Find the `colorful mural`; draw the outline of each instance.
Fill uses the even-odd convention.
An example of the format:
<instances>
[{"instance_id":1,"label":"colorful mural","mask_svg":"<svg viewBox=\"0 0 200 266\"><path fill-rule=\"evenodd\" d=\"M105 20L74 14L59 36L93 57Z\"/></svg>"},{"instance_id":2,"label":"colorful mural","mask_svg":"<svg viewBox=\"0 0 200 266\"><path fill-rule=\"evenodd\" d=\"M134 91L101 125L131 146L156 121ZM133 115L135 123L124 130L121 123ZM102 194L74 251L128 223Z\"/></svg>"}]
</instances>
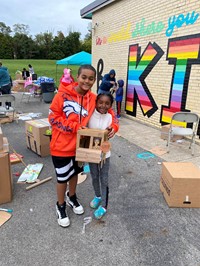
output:
<instances>
[{"instance_id":1,"label":"colorful mural","mask_svg":"<svg viewBox=\"0 0 200 266\"><path fill-rule=\"evenodd\" d=\"M193 11L185 14L182 13L177 15L170 16L167 23L160 21L153 21L149 23L147 23L148 19L142 18L140 22L137 22L135 26L129 22L128 22L126 26L122 26L117 32L112 32L107 36L96 36L96 45L106 45L106 44L132 39L130 38L135 38L138 36L142 36L153 35L163 32L161 31L165 31L166 38L167 37L171 37L176 30L176 28L180 28L183 26L189 26L195 24L199 17L199 13L195 12L197 11Z\"/></svg>"},{"instance_id":2,"label":"colorful mural","mask_svg":"<svg viewBox=\"0 0 200 266\"><path fill-rule=\"evenodd\" d=\"M127 113L136 117L137 103L138 102L143 113L149 117L156 112L158 108L145 82L145 79L162 56L164 53L160 47L155 43L149 43L146 48L143 54L140 56L141 47L138 45L133 45L129 47L128 71L127 79L126 100L126 109Z\"/></svg>"},{"instance_id":3,"label":"colorful mural","mask_svg":"<svg viewBox=\"0 0 200 266\"><path fill-rule=\"evenodd\" d=\"M200 64L200 34L192 35L179 38L170 39L168 42L167 61L168 59L169 63L174 65L174 69L172 79L168 106L162 105L161 110L161 115L160 120L161 124L165 124L170 123L173 113L180 111L190 111L185 109L187 98L188 87L190 76L191 66L194 64Z\"/></svg>"},{"instance_id":4,"label":"colorful mural","mask_svg":"<svg viewBox=\"0 0 200 266\"><path fill-rule=\"evenodd\" d=\"M145 81L146 76L147 77L163 55L166 50L166 59L169 65L174 65L173 73L171 78L170 91L168 105L161 105L160 118L160 124L163 125L170 123L172 115L176 112L181 111L191 111L186 109L187 103L187 98L189 87L189 83L192 65L196 64L200 64L200 33L181 37L171 38L181 27L190 27L196 23L199 18L199 13L195 11L192 11L169 16L168 21L153 21L149 22L148 19L143 18L134 24L128 22L115 32L110 32L109 36L96 36L96 45L106 45L111 43L130 40L131 38L135 39L142 36L150 36L163 33L168 38L168 43L167 47L162 48L156 43L149 43L141 55L141 47L137 44L130 45L129 50L127 74L125 109L126 113L133 116L137 117L137 107L139 106L144 116L151 117L158 109L157 103L156 103L152 94L151 89ZM97 88L102 77L103 67L103 60L100 58L97 68ZM198 134L200 137L200 126L199 124Z\"/></svg>"},{"instance_id":5,"label":"colorful mural","mask_svg":"<svg viewBox=\"0 0 200 266\"><path fill-rule=\"evenodd\" d=\"M174 69L172 77L168 106L161 105L160 122L162 126L171 122L171 118L174 113L180 111L191 111L186 109L187 96L189 87L188 88L190 78L191 68L193 64L200 64L200 33L195 35L192 35L169 39L166 56L166 60L168 60L168 64L174 64ZM140 53L141 48L138 44L129 46L128 68L127 73L127 83L126 94L125 109L128 114L137 117L137 105L139 104L144 116L150 117L156 112L158 108L156 103L150 90L145 82L145 79L157 63L164 53L162 49L155 43L149 43L141 56ZM198 131L200 134L200 126Z\"/></svg>"}]
</instances>

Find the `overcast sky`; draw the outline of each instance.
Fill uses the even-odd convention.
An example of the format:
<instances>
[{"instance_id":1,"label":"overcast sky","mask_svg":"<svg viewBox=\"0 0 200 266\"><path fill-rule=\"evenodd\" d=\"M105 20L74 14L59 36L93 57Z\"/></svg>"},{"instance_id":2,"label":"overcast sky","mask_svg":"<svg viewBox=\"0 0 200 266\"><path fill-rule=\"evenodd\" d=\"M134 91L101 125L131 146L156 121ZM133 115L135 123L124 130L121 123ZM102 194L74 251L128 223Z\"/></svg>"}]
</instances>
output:
<instances>
[{"instance_id":1,"label":"overcast sky","mask_svg":"<svg viewBox=\"0 0 200 266\"><path fill-rule=\"evenodd\" d=\"M30 35L35 36L36 34L43 33L49 31L56 35L58 31L62 31L66 37L68 34L70 28L73 31L80 31L82 40L88 31L87 28L88 24L92 20L81 19L80 14L80 10L95 1L93 0L32 0L28 1L22 0L7 0L1 1L0 10L1 15L0 18L0 22L4 22L8 26L12 27L15 24L24 24L29 26Z\"/></svg>"}]
</instances>

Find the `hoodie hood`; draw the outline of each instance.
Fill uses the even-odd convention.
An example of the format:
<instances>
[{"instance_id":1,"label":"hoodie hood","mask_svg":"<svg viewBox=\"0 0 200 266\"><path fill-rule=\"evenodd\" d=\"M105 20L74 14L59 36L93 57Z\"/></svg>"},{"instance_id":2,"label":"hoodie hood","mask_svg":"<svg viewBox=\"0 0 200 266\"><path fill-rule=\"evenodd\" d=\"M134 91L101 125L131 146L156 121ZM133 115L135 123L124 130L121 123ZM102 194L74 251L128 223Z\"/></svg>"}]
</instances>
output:
<instances>
[{"instance_id":1,"label":"hoodie hood","mask_svg":"<svg viewBox=\"0 0 200 266\"><path fill-rule=\"evenodd\" d=\"M124 81L122 80L118 80L117 82L119 86L119 87L123 87L124 85Z\"/></svg>"},{"instance_id":2,"label":"hoodie hood","mask_svg":"<svg viewBox=\"0 0 200 266\"><path fill-rule=\"evenodd\" d=\"M115 77L116 74L114 69L111 69L109 73L109 75L114 75Z\"/></svg>"},{"instance_id":3,"label":"hoodie hood","mask_svg":"<svg viewBox=\"0 0 200 266\"><path fill-rule=\"evenodd\" d=\"M63 94L64 93L68 93L66 94L70 93L70 95L75 96L78 94L75 89L73 89L74 87L78 85L78 83L74 83L76 82L72 83L66 86L61 83L60 84L58 90L58 92Z\"/></svg>"}]
</instances>

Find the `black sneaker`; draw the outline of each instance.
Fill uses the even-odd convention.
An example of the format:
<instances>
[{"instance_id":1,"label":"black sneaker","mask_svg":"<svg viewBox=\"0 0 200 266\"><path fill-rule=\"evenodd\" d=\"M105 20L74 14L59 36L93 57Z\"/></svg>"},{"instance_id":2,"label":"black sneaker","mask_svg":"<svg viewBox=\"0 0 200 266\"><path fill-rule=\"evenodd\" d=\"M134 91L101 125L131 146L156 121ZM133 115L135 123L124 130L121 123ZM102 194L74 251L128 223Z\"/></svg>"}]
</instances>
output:
<instances>
[{"instance_id":1,"label":"black sneaker","mask_svg":"<svg viewBox=\"0 0 200 266\"><path fill-rule=\"evenodd\" d=\"M76 194L70 197L69 198L69 193L67 190L66 195L66 203L72 208L74 213L76 214L80 214L79 215L84 213L84 211L83 206L79 203L77 199Z\"/></svg>"},{"instance_id":2,"label":"black sneaker","mask_svg":"<svg viewBox=\"0 0 200 266\"><path fill-rule=\"evenodd\" d=\"M59 205L57 201L56 207L56 211L58 218L57 220L59 225L63 227L68 227L70 225L70 221L68 215L67 217L66 208L66 202L63 203L65 204Z\"/></svg>"}]
</instances>

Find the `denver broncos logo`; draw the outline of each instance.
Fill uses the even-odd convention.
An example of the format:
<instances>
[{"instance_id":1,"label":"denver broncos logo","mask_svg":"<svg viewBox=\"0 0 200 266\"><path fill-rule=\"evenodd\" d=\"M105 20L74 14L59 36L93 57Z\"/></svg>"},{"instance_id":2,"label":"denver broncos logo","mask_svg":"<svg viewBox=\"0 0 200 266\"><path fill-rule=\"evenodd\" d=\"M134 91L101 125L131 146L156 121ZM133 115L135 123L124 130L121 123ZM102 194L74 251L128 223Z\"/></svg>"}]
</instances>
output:
<instances>
[{"instance_id":1,"label":"denver broncos logo","mask_svg":"<svg viewBox=\"0 0 200 266\"><path fill-rule=\"evenodd\" d=\"M78 114L84 117L88 116L88 112L85 108L81 107L81 105L76 102L67 100L64 101L64 106L63 110L65 113L67 118L71 113L73 113Z\"/></svg>"}]
</instances>

